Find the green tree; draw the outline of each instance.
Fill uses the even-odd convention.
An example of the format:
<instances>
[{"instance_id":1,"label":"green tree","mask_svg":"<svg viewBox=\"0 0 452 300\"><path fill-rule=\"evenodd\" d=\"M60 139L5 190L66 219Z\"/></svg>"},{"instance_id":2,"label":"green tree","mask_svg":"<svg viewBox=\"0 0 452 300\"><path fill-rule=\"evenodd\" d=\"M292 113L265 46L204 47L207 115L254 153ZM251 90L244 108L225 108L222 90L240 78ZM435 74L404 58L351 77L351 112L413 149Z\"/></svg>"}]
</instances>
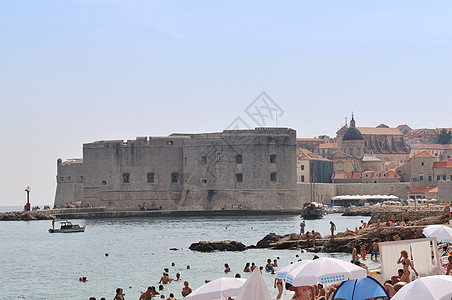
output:
<instances>
[{"instance_id":1,"label":"green tree","mask_svg":"<svg viewBox=\"0 0 452 300\"><path fill-rule=\"evenodd\" d=\"M450 144L452 137L452 132L450 131L447 132L447 131L444 127L438 135L439 144Z\"/></svg>"}]
</instances>

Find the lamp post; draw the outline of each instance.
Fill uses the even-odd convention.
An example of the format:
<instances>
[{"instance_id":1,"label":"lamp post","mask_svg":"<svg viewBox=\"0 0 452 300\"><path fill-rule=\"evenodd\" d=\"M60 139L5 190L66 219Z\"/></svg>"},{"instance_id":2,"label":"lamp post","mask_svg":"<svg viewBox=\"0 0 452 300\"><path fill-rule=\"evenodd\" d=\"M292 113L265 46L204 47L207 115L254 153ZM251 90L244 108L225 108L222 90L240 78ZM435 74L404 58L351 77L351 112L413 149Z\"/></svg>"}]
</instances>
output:
<instances>
[{"instance_id":1,"label":"lamp post","mask_svg":"<svg viewBox=\"0 0 452 300\"><path fill-rule=\"evenodd\" d=\"M24 210L26 211L30 211L30 207L29 196L31 189L28 185L27 188L25 190L27 194L27 203L25 205Z\"/></svg>"}]
</instances>

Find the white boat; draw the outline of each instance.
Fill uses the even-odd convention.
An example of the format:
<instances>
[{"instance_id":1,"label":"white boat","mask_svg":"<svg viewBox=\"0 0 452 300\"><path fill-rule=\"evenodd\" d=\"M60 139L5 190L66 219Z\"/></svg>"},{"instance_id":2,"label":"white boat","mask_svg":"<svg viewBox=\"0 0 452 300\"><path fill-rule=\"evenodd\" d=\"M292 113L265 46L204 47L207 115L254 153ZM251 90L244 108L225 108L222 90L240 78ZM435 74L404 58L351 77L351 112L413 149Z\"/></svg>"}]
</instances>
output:
<instances>
[{"instance_id":1,"label":"white boat","mask_svg":"<svg viewBox=\"0 0 452 300\"><path fill-rule=\"evenodd\" d=\"M86 226L84 225L81 226L77 224L72 224L71 222L67 221L63 221L61 222L60 223L60 229L49 228L51 229L47 230L51 233L65 233L80 232L84 232Z\"/></svg>"}]
</instances>

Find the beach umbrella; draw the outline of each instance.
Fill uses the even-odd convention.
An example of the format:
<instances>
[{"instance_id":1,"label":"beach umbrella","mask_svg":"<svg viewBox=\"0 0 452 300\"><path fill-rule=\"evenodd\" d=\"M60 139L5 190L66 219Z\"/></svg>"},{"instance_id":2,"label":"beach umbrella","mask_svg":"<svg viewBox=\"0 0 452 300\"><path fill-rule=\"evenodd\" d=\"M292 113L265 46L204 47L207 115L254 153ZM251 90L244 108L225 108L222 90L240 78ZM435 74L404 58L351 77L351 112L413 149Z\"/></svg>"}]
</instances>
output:
<instances>
[{"instance_id":1,"label":"beach umbrella","mask_svg":"<svg viewBox=\"0 0 452 300\"><path fill-rule=\"evenodd\" d=\"M272 300L267 287L264 281L262 274L258 268L255 268L252 274L245 283L241 289L236 299L237 300Z\"/></svg>"},{"instance_id":2,"label":"beach umbrella","mask_svg":"<svg viewBox=\"0 0 452 300\"><path fill-rule=\"evenodd\" d=\"M393 296L392 300L400 300L404 299L417 300L450 300L452 297L452 276L442 275L432 276L422 277L415 280L411 282L403 287Z\"/></svg>"},{"instance_id":3,"label":"beach umbrella","mask_svg":"<svg viewBox=\"0 0 452 300\"><path fill-rule=\"evenodd\" d=\"M183 299L198 300L206 300L223 299L229 297L236 297L240 291L240 290L246 281L246 279L225 277L221 277L201 286L188 295Z\"/></svg>"},{"instance_id":4,"label":"beach umbrella","mask_svg":"<svg viewBox=\"0 0 452 300\"><path fill-rule=\"evenodd\" d=\"M430 225L426 227L425 227L423 231L423 234L427 237L434 237L439 241L452 242L452 228L442 225Z\"/></svg>"},{"instance_id":5,"label":"beach umbrella","mask_svg":"<svg viewBox=\"0 0 452 300\"><path fill-rule=\"evenodd\" d=\"M277 273L277 277L284 280L286 279L287 275L292 269L308 262L310 261L306 260L304 261L300 261L293 263L290 264L286 266L279 271Z\"/></svg>"},{"instance_id":6,"label":"beach umbrella","mask_svg":"<svg viewBox=\"0 0 452 300\"><path fill-rule=\"evenodd\" d=\"M359 279L367 277L367 272L365 269L348 262L342 260L325 257L310 261L309 261L294 268L289 271L286 277L286 282L291 284L294 286L314 285L321 282L324 285L336 283L351 279Z\"/></svg>"},{"instance_id":7,"label":"beach umbrella","mask_svg":"<svg viewBox=\"0 0 452 300\"><path fill-rule=\"evenodd\" d=\"M341 299L353 300L374 299L379 298L388 299L390 298L385 289L377 280L369 276L362 279L349 280L342 282L335 292L332 299L335 300L343 300Z\"/></svg>"}]
</instances>

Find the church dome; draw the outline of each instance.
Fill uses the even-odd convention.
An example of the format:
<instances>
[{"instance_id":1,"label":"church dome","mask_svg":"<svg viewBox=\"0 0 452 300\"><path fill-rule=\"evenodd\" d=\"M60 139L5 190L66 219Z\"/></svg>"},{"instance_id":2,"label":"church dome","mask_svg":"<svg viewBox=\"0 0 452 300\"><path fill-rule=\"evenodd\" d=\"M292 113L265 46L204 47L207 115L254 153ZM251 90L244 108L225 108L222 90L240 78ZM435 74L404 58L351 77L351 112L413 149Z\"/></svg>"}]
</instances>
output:
<instances>
[{"instance_id":1,"label":"church dome","mask_svg":"<svg viewBox=\"0 0 452 300\"><path fill-rule=\"evenodd\" d=\"M363 140L363 137L360 131L355 127L350 127L345 133L343 137L343 141L362 140Z\"/></svg>"}]
</instances>

